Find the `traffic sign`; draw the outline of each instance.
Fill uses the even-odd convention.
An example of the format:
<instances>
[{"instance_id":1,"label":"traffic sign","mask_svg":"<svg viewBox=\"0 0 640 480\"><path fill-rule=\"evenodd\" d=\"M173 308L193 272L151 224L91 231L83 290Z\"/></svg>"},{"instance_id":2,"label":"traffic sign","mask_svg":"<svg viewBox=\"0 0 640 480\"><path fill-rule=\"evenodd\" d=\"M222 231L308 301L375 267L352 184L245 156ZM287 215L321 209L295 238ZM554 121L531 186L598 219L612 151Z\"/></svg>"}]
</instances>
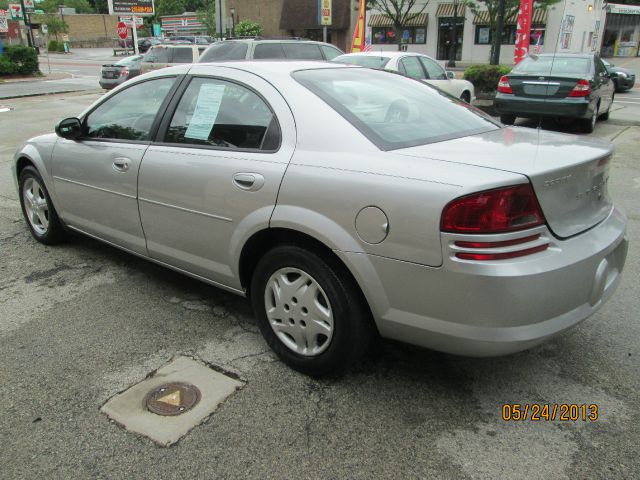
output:
<instances>
[{"instance_id":1,"label":"traffic sign","mask_svg":"<svg viewBox=\"0 0 640 480\"><path fill-rule=\"evenodd\" d=\"M128 28L125 23L121 21L121 22L118 23L117 28L117 33L119 37L123 40L127 38L128 34Z\"/></svg>"},{"instance_id":2,"label":"traffic sign","mask_svg":"<svg viewBox=\"0 0 640 480\"><path fill-rule=\"evenodd\" d=\"M34 0L23 0L24 7L25 13L34 13L35 9L35 4Z\"/></svg>"},{"instance_id":3,"label":"traffic sign","mask_svg":"<svg viewBox=\"0 0 640 480\"><path fill-rule=\"evenodd\" d=\"M11 18L14 20L23 18L22 8L20 4L9 4L9 9L11 13Z\"/></svg>"},{"instance_id":4,"label":"traffic sign","mask_svg":"<svg viewBox=\"0 0 640 480\"><path fill-rule=\"evenodd\" d=\"M120 15L119 20L123 22L128 26L126 27L132 28L133 26L133 18L135 18L136 26L138 29L142 28L143 24L143 17L121 16Z\"/></svg>"}]
</instances>

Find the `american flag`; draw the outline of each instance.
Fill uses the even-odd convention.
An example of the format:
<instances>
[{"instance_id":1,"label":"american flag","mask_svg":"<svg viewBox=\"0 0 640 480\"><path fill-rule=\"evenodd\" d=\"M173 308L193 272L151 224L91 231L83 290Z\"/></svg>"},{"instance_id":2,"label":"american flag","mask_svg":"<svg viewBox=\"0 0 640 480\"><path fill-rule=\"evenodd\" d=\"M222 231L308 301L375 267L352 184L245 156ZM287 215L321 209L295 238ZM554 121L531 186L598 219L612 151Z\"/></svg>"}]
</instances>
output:
<instances>
[{"instance_id":1,"label":"american flag","mask_svg":"<svg viewBox=\"0 0 640 480\"><path fill-rule=\"evenodd\" d=\"M367 52L371 50L372 48L372 46L370 38L366 38L364 47L362 50L363 52Z\"/></svg>"}]
</instances>

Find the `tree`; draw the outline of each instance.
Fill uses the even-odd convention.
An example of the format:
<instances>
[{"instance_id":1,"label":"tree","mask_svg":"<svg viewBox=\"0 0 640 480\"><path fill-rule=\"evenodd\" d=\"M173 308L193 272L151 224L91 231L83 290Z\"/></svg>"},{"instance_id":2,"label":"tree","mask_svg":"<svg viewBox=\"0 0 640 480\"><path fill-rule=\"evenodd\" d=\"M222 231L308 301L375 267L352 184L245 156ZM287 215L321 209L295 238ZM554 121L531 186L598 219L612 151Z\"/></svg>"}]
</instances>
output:
<instances>
[{"instance_id":1,"label":"tree","mask_svg":"<svg viewBox=\"0 0 640 480\"><path fill-rule=\"evenodd\" d=\"M47 24L49 35L55 36L56 40L60 34L68 33L69 28L66 22L58 16L49 14L41 17L38 21L43 24Z\"/></svg>"},{"instance_id":2,"label":"tree","mask_svg":"<svg viewBox=\"0 0 640 480\"><path fill-rule=\"evenodd\" d=\"M8 1L6 0L0 0L0 9L4 10L8 10L9 9L8 5Z\"/></svg>"},{"instance_id":3,"label":"tree","mask_svg":"<svg viewBox=\"0 0 640 480\"><path fill-rule=\"evenodd\" d=\"M398 50L401 50L402 38L402 31L407 24L419 15L424 12L430 0L423 1L425 2L416 8L419 0L372 0L369 4L375 9L381 12L391 20L397 42Z\"/></svg>"},{"instance_id":4,"label":"tree","mask_svg":"<svg viewBox=\"0 0 640 480\"><path fill-rule=\"evenodd\" d=\"M480 3L484 4L488 13L488 18L491 43L490 58L493 59L493 54L498 42L502 40L498 38L497 25L498 15L500 0L476 0ZM505 7L504 20L517 15L520 7L520 0L505 0ZM562 0L534 0L534 8L542 8L546 9L550 6L557 3ZM478 4L470 0L469 5L470 9L476 14L480 11Z\"/></svg>"},{"instance_id":5,"label":"tree","mask_svg":"<svg viewBox=\"0 0 640 480\"><path fill-rule=\"evenodd\" d=\"M262 33L262 26L259 24L250 20L244 20L235 25L235 36L245 36L249 37L256 36L260 36Z\"/></svg>"},{"instance_id":6,"label":"tree","mask_svg":"<svg viewBox=\"0 0 640 480\"><path fill-rule=\"evenodd\" d=\"M174 15L178 15L184 13L185 9L185 5L184 0L158 0L156 3L156 16Z\"/></svg>"},{"instance_id":7,"label":"tree","mask_svg":"<svg viewBox=\"0 0 640 480\"><path fill-rule=\"evenodd\" d=\"M202 0L200 8L195 11L197 15L199 20L206 26L208 34L213 36L216 32L216 0Z\"/></svg>"}]
</instances>

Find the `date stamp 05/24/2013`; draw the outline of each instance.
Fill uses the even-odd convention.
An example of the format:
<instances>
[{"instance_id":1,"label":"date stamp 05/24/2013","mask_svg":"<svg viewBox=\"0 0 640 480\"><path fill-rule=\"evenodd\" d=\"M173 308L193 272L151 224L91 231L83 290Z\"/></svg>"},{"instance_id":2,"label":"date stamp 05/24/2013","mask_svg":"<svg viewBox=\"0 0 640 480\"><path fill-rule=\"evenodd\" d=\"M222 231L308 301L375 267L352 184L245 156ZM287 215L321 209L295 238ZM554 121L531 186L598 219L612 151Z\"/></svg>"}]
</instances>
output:
<instances>
[{"instance_id":1,"label":"date stamp 05/24/2013","mask_svg":"<svg viewBox=\"0 0 640 480\"><path fill-rule=\"evenodd\" d=\"M502 405L501 410L502 421L560 421L564 422L575 421L593 422L598 420L599 412L598 404L577 404L573 403L569 404L564 403L560 404L516 403L507 403Z\"/></svg>"}]
</instances>

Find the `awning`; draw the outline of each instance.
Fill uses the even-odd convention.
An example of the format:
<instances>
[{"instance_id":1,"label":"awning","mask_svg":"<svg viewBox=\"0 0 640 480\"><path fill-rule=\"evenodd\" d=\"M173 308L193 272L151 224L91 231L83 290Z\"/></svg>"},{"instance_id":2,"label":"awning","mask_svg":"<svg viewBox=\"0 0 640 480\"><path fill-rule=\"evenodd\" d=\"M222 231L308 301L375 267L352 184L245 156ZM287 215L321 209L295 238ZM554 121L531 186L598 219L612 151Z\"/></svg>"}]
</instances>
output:
<instances>
[{"instance_id":1,"label":"awning","mask_svg":"<svg viewBox=\"0 0 640 480\"><path fill-rule=\"evenodd\" d=\"M532 13L532 17L531 24L546 24L548 11L546 9L538 8L534 8ZM476 14L473 23L477 25L489 25L489 16L488 11L481 11ZM516 13L506 18L504 23L508 25L512 25L516 24L519 12Z\"/></svg>"},{"instance_id":2,"label":"awning","mask_svg":"<svg viewBox=\"0 0 640 480\"><path fill-rule=\"evenodd\" d=\"M393 23L391 19L386 15L382 14L372 14L368 16L368 25L372 27L392 27ZM404 26L409 27L422 27L427 25L428 17L428 13L420 13L412 18L406 22Z\"/></svg>"},{"instance_id":3,"label":"awning","mask_svg":"<svg viewBox=\"0 0 640 480\"><path fill-rule=\"evenodd\" d=\"M440 3L437 8L436 15L438 17L454 17L454 13L455 7L454 3ZM464 4L458 3L457 8L457 17L464 17L466 13L466 7Z\"/></svg>"}]
</instances>

